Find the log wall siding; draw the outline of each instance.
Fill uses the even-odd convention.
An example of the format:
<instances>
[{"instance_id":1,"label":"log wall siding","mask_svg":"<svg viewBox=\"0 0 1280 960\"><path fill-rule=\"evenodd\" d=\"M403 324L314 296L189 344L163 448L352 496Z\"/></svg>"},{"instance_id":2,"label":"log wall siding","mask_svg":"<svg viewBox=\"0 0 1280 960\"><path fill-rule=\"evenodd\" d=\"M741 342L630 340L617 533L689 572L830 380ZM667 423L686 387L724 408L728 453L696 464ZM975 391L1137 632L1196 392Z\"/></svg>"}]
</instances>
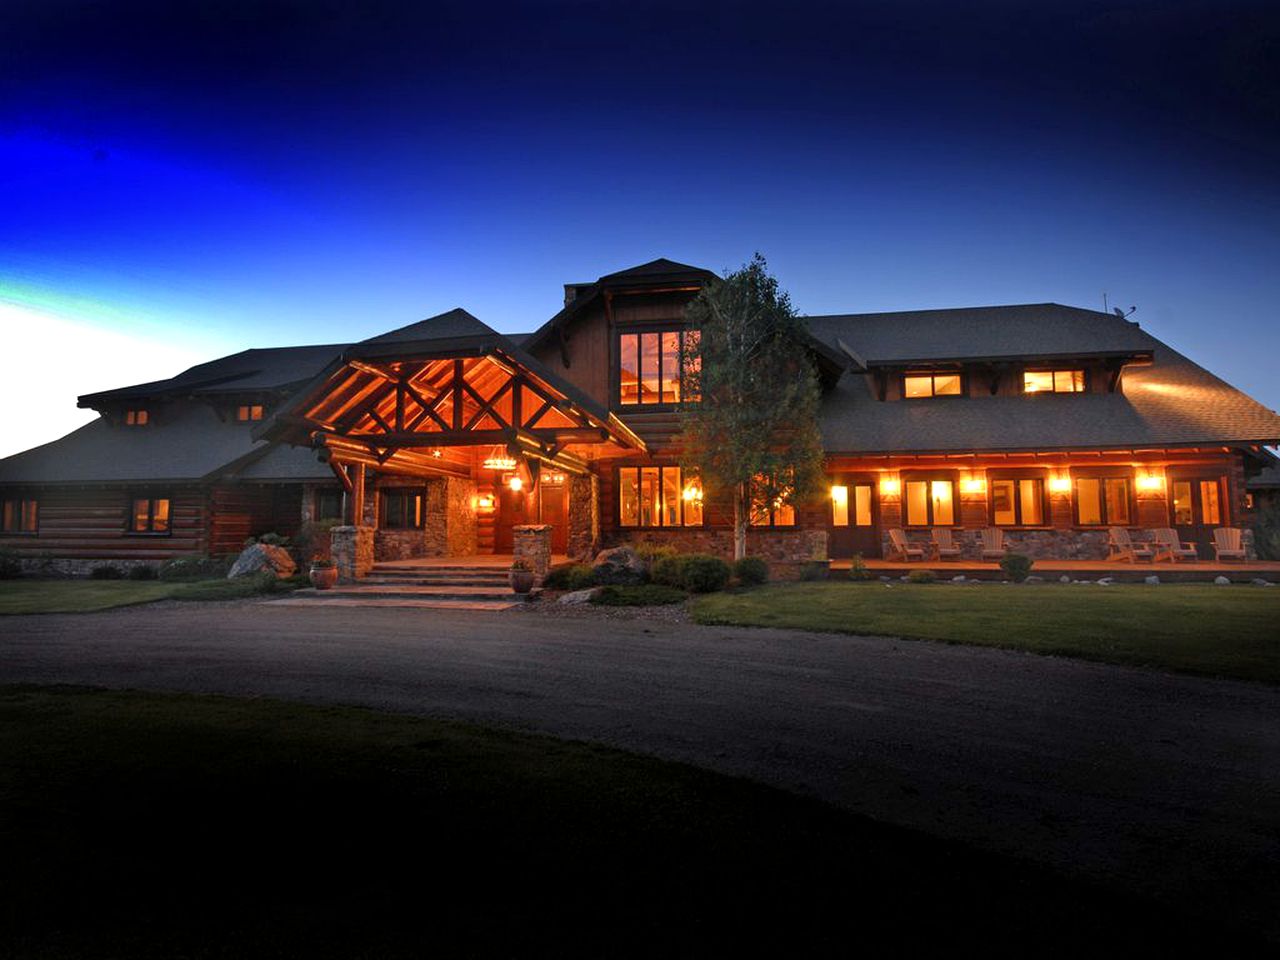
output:
<instances>
[{"instance_id":1,"label":"log wall siding","mask_svg":"<svg viewBox=\"0 0 1280 960\"><path fill-rule=\"evenodd\" d=\"M38 535L0 536L0 548L14 551L25 557L52 557L69 559L157 561L206 551L206 492L198 486L140 485L23 488L25 493L38 499ZM132 534L127 531L133 497L169 497L171 504L171 532L167 534Z\"/></svg>"},{"instance_id":2,"label":"log wall siding","mask_svg":"<svg viewBox=\"0 0 1280 960\"><path fill-rule=\"evenodd\" d=\"M248 538L272 532L291 537L298 533L302 515L302 488L300 484L224 484L213 487L209 492L209 553L216 555L239 553Z\"/></svg>"}]
</instances>

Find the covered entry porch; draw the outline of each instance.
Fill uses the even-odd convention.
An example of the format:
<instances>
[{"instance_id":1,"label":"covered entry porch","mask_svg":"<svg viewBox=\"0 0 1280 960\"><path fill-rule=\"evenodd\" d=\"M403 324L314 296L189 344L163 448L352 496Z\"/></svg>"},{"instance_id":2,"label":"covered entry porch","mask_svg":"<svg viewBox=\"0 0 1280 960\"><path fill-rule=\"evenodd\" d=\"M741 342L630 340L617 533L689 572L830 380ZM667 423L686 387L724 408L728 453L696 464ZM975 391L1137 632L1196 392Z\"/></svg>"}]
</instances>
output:
<instances>
[{"instance_id":1,"label":"covered entry porch","mask_svg":"<svg viewBox=\"0 0 1280 960\"><path fill-rule=\"evenodd\" d=\"M380 338L350 347L262 429L262 437L310 447L331 470L341 491L344 524L333 531L334 552L344 580L365 575L374 563L450 557L508 557L532 550L520 537L535 541L539 567L552 555L587 556L599 541L599 483L592 464L600 457L645 451L644 442L617 418L496 333L465 314L454 323L472 332L452 337L424 336L433 331L408 329L405 337ZM439 317L418 326L438 326Z\"/></svg>"}]
</instances>

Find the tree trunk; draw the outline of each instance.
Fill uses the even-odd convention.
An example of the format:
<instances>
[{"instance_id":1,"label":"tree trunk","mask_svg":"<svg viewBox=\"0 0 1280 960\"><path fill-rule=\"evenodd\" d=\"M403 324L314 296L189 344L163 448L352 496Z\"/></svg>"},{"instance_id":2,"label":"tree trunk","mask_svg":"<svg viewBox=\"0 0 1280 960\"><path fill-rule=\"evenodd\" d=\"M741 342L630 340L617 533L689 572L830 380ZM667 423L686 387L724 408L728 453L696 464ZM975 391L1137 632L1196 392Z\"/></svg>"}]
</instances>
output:
<instances>
[{"instance_id":1,"label":"tree trunk","mask_svg":"<svg viewBox=\"0 0 1280 960\"><path fill-rule=\"evenodd\" d=\"M744 558L746 554L746 539L747 517L746 503L747 489L746 484L739 484L735 492L734 503L734 559L739 560Z\"/></svg>"}]
</instances>

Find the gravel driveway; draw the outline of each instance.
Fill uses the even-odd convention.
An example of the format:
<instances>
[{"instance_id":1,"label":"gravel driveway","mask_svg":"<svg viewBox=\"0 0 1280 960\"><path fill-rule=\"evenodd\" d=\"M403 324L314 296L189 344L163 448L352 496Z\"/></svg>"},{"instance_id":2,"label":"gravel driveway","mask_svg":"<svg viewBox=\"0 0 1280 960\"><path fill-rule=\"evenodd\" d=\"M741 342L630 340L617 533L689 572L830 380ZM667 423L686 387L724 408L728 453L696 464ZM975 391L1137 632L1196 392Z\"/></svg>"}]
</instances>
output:
<instances>
[{"instance_id":1,"label":"gravel driveway","mask_svg":"<svg viewBox=\"0 0 1280 960\"><path fill-rule=\"evenodd\" d=\"M850 810L1039 861L1280 935L1280 689L1241 682L1207 680L1002 651L927 643L669 623L390 609L314 609L250 604L127 609L94 615L0 618L0 682L74 682L119 687L266 695L490 722L605 743L693 763L821 797Z\"/></svg>"}]
</instances>

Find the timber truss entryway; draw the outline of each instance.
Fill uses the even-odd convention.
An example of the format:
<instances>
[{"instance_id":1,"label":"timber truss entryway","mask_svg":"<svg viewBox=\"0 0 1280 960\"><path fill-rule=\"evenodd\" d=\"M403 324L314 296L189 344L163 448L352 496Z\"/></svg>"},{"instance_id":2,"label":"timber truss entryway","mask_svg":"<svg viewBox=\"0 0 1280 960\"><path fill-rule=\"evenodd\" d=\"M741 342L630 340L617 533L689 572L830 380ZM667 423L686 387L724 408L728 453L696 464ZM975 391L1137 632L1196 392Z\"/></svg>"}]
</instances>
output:
<instances>
[{"instance_id":1,"label":"timber truss entryway","mask_svg":"<svg viewBox=\"0 0 1280 960\"><path fill-rule=\"evenodd\" d=\"M445 555L512 550L510 529L518 524L547 523L555 527L554 553L568 552L573 507L571 492L576 477L591 480L591 463L601 457L646 451L644 442L613 414L515 346L513 342L463 313L473 332L462 336L371 340L348 349L258 432L262 438L313 447L348 493L347 523L366 524L366 471L373 470L379 478L453 478L461 483L446 488L438 508L455 515L460 534L433 551ZM468 510L475 535L466 534Z\"/></svg>"}]
</instances>

